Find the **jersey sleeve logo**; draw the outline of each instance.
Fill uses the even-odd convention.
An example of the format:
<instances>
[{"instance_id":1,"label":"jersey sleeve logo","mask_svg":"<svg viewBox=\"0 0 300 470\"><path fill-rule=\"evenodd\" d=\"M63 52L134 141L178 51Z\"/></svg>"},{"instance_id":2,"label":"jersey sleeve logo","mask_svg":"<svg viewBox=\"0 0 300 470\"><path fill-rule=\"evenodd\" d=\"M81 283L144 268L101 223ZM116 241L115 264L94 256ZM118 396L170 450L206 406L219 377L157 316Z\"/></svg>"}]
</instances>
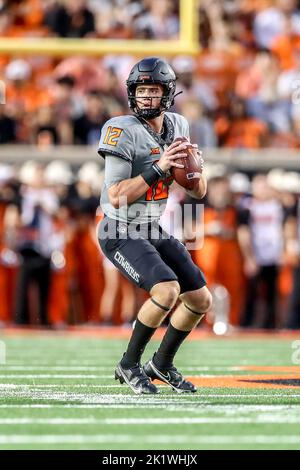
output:
<instances>
[{"instance_id":1,"label":"jersey sleeve logo","mask_svg":"<svg viewBox=\"0 0 300 470\"><path fill-rule=\"evenodd\" d=\"M123 131L123 129L115 127L109 126L107 129L103 142L105 144L113 146L116 146L119 138L120 136Z\"/></svg>"}]
</instances>

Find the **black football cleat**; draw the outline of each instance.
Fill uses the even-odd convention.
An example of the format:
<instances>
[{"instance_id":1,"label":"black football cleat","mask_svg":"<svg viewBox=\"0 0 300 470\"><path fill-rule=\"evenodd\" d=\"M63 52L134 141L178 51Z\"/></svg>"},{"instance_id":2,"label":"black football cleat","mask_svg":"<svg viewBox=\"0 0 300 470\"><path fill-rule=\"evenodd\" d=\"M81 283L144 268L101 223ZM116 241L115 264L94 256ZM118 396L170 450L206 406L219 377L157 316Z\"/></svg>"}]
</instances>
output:
<instances>
[{"instance_id":1,"label":"black football cleat","mask_svg":"<svg viewBox=\"0 0 300 470\"><path fill-rule=\"evenodd\" d=\"M155 394L159 393L157 387L153 384L151 382L149 378L145 373L142 367L138 364L132 368L126 369L119 363L115 371L115 380L119 380L121 384L125 383L137 394Z\"/></svg>"},{"instance_id":2,"label":"black football cleat","mask_svg":"<svg viewBox=\"0 0 300 470\"><path fill-rule=\"evenodd\" d=\"M152 358L143 367L144 371L151 380L160 380L166 383L172 387L177 393L181 393L190 392L195 393L197 390L196 386L192 383L184 379L181 373L177 370L175 366L165 369L158 369L154 363Z\"/></svg>"}]
</instances>

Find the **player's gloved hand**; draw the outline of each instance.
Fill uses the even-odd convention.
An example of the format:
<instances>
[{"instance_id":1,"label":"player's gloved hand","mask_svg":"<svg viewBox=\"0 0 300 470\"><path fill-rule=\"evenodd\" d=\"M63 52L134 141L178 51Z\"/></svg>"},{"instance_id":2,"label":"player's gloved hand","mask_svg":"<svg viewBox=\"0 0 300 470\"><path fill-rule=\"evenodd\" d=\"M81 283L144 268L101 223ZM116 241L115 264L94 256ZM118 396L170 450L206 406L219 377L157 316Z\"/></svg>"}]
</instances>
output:
<instances>
[{"instance_id":1,"label":"player's gloved hand","mask_svg":"<svg viewBox=\"0 0 300 470\"><path fill-rule=\"evenodd\" d=\"M187 143L179 141L174 141L163 153L157 164L161 169L162 171L166 172L172 167L184 168L184 165L180 164L181 163L176 163L176 159L181 158L186 158L188 154L184 151L187 149Z\"/></svg>"}]
</instances>

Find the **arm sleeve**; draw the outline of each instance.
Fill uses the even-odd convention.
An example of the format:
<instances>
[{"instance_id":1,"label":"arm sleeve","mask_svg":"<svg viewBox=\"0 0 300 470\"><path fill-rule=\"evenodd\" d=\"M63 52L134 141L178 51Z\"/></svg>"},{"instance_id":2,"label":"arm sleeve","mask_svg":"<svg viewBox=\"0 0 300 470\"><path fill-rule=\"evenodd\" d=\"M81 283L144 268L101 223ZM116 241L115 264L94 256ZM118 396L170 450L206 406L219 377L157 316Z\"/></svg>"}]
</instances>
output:
<instances>
[{"instance_id":1,"label":"arm sleeve","mask_svg":"<svg viewBox=\"0 0 300 470\"><path fill-rule=\"evenodd\" d=\"M108 153L105 157L105 174L104 178L105 184L107 188L123 180L131 178L132 163L129 161L116 156L112 156Z\"/></svg>"},{"instance_id":2,"label":"arm sleeve","mask_svg":"<svg viewBox=\"0 0 300 470\"><path fill-rule=\"evenodd\" d=\"M104 158L108 155L114 156L120 158L129 162L132 162L135 154L134 145L133 139L128 129L124 128L118 126L118 121L113 123L111 119L102 127L98 150L98 154Z\"/></svg>"}]
</instances>

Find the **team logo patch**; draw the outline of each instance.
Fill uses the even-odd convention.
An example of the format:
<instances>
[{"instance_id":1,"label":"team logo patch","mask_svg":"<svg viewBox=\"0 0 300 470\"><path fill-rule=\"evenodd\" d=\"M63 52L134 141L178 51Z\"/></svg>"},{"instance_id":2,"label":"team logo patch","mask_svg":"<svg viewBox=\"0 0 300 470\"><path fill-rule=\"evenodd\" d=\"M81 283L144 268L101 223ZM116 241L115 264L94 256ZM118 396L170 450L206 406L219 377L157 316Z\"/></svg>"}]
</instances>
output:
<instances>
[{"instance_id":1,"label":"team logo patch","mask_svg":"<svg viewBox=\"0 0 300 470\"><path fill-rule=\"evenodd\" d=\"M160 148L158 147L154 148L151 148L151 155L155 155L160 154Z\"/></svg>"}]
</instances>

